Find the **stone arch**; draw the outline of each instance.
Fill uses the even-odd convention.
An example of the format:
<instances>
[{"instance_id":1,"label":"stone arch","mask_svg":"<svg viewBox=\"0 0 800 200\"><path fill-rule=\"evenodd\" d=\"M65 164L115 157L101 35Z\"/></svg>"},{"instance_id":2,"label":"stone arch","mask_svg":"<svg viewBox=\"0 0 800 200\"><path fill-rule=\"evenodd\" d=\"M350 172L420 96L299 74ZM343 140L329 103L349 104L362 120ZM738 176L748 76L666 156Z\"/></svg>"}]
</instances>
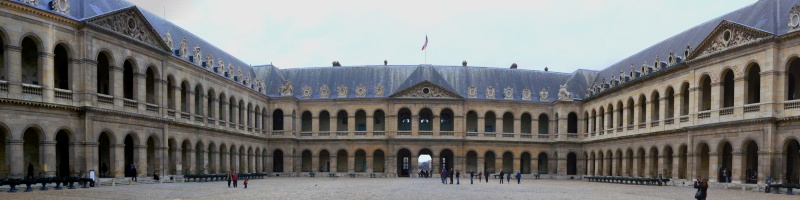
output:
<instances>
[{"instance_id":1,"label":"stone arch","mask_svg":"<svg viewBox=\"0 0 800 200\"><path fill-rule=\"evenodd\" d=\"M734 107L735 84L735 80L736 76L734 72L731 68L724 68L720 75L720 86L722 87L720 93L720 107L723 108Z\"/></svg>"},{"instance_id":2,"label":"stone arch","mask_svg":"<svg viewBox=\"0 0 800 200\"><path fill-rule=\"evenodd\" d=\"M520 156L520 173L525 174L530 174L531 172L531 153L527 151L523 151L521 155Z\"/></svg>"},{"instance_id":3,"label":"stone arch","mask_svg":"<svg viewBox=\"0 0 800 200\"><path fill-rule=\"evenodd\" d=\"M503 114L502 119L502 123L503 133L513 133L515 132L514 128L515 118L514 114L510 111L507 111Z\"/></svg>"},{"instance_id":4,"label":"stone arch","mask_svg":"<svg viewBox=\"0 0 800 200\"><path fill-rule=\"evenodd\" d=\"M699 111L707 111L711 109L711 87L712 82L711 77L707 74L702 74L698 82L699 90L700 90L698 99L700 100L698 105Z\"/></svg>"},{"instance_id":5,"label":"stone arch","mask_svg":"<svg viewBox=\"0 0 800 200\"><path fill-rule=\"evenodd\" d=\"M336 155L337 161L336 159L337 165L336 173L337 172L348 172L348 167L349 167L348 163L349 155L346 149L342 149L338 150Z\"/></svg>"},{"instance_id":6,"label":"stone arch","mask_svg":"<svg viewBox=\"0 0 800 200\"><path fill-rule=\"evenodd\" d=\"M490 110L491 111L487 111L484 116L484 132L488 133L492 133L496 132L496 116L495 112Z\"/></svg>"},{"instance_id":7,"label":"stone arch","mask_svg":"<svg viewBox=\"0 0 800 200\"><path fill-rule=\"evenodd\" d=\"M72 74L71 65L71 59L73 56L72 50L69 45L65 42L58 42L53 49L53 69L52 73L53 81L53 87L57 89L67 90L71 90L72 83L70 78Z\"/></svg>"},{"instance_id":8,"label":"stone arch","mask_svg":"<svg viewBox=\"0 0 800 200\"><path fill-rule=\"evenodd\" d=\"M180 90L181 95L179 96L181 97L180 101L181 105L180 111L187 114L190 112L190 103L189 98L193 98L190 96L191 92L191 85L188 80L184 79L181 83Z\"/></svg>"},{"instance_id":9,"label":"stone arch","mask_svg":"<svg viewBox=\"0 0 800 200\"><path fill-rule=\"evenodd\" d=\"M746 65L744 73L746 82L744 92L745 98L745 104L749 104L760 103L761 95L761 68L759 64L755 61L751 61Z\"/></svg>"},{"instance_id":10,"label":"stone arch","mask_svg":"<svg viewBox=\"0 0 800 200\"><path fill-rule=\"evenodd\" d=\"M571 112L568 114L567 121L568 119L567 128L567 133L573 134L577 134L578 132L578 117L576 113L575 112Z\"/></svg>"},{"instance_id":11,"label":"stone arch","mask_svg":"<svg viewBox=\"0 0 800 200\"><path fill-rule=\"evenodd\" d=\"M723 168L727 170L727 173L733 174L733 152L734 150L731 142L726 139L722 139L718 144L716 152L718 157L718 163L719 169L715 169L718 173L722 173ZM723 174L718 174L719 182L728 181L723 179Z\"/></svg>"},{"instance_id":12,"label":"stone arch","mask_svg":"<svg viewBox=\"0 0 800 200\"><path fill-rule=\"evenodd\" d=\"M397 113L397 120L398 118L397 125L398 131L411 131L411 129L413 121L411 116L412 116L410 109L403 107L403 108L399 109Z\"/></svg>"},{"instance_id":13,"label":"stone arch","mask_svg":"<svg viewBox=\"0 0 800 200\"><path fill-rule=\"evenodd\" d=\"M275 131L281 131L285 130L284 123L284 113L282 109L275 109L272 114L272 130Z\"/></svg>"},{"instance_id":14,"label":"stone arch","mask_svg":"<svg viewBox=\"0 0 800 200\"><path fill-rule=\"evenodd\" d=\"M372 172L380 173L384 173L385 171L385 152L381 149L376 149L373 153L373 165Z\"/></svg>"},{"instance_id":15,"label":"stone arch","mask_svg":"<svg viewBox=\"0 0 800 200\"><path fill-rule=\"evenodd\" d=\"M695 157L697 161L695 162L696 170L695 175L699 177L701 177L708 178L710 174L709 156L710 150L709 146L705 141L701 141L697 143L697 145L695 155Z\"/></svg>"},{"instance_id":16,"label":"stone arch","mask_svg":"<svg viewBox=\"0 0 800 200\"><path fill-rule=\"evenodd\" d=\"M217 165L218 163L218 170L223 173L228 171L230 170L226 164L231 163L227 160L227 156L229 155L227 146L225 142L221 142L218 148L218 155L219 153Z\"/></svg>"},{"instance_id":17,"label":"stone arch","mask_svg":"<svg viewBox=\"0 0 800 200\"><path fill-rule=\"evenodd\" d=\"M122 78L123 84L123 99L135 100L136 96L138 95L137 92L139 90L138 85L138 81L135 74L138 74L138 66L136 63L135 59L128 57L130 58L124 59L122 64L123 68Z\"/></svg>"},{"instance_id":18,"label":"stone arch","mask_svg":"<svg viewBox=\"0 0 800 200\"><path fill-rule=\"evenodd\" d=\"M142 166L146 170L146 174L158 173L161 174L157 169L161 169L160 157L161 141L158 135L154 133L150 133L145 143L146 147L145 155L146 166Z\"/></svg>"},{"instance_id":19,"label":"stone arch","mask_svg":"<svg viewBox=\"0 0 800 200\"><path fill-rule=\"evenodd\" d=\"M191 157L190 155L193 145L191 145L191 141L188 139L184 139L181 143L181 148L180 146L181 151L182 167L182 172L185 174L193 174L192 170L191 170L194 165L191 162Z\"/></svg>"},{"instance_id":20,"label":"stone arch","mask_svg":"<svg viewBox=\"0 0 800 200\"><path fill-rule=\"evenodd\" d=\"M659 172L660 174L659 167L660 166L661 166L659 162L659 152L658 147L654 146L652 146L649 151L648 156L649 154L650 164L651 162L648 177L654 178L658 177Z\"/></svg>"},{"instance_id":21,"label":"stone arch","mask_svg":"<svg viewBox=\"0 0 800 200\"><path fill-rule=\"evenodd\" d=\"M362 109L358 109L355 113L355 131L360 132L365 132L367 129L367 116L366 111Z\"/></svg>"},{"instance_id":22,"label":"stone arch","mask_svg":"<svg viewBox=\"0 0 800 200\"><path fill-rule=\"evenodd\" d=\"M546 113L542 113L538 116L537 121L538 119L538 134L543 135L548 135L550 130L549 125L550 120L548 115Z\"/></svg>"},{"instance_id":23,"label":"stone arch","mask_svg":"<svg viewBox=\"0 0 800 200\"><path fill-rule=\"evenodd\" d=\"M312 169L312 156L313 158L312 152L308 149L306 149L302 151L301 156L301 172L310 172Z\"/></svg>"},{"instance_id":24,"label":"stone arch","mask_svg":"<svg viewBox=\"0 0 800 200\"><path fill-rule=\"evenodd\" d=\"M495 165L496 155L494 151L492 150L487 150L484 154L484 168L487 174L488 173L494 173L499 171L496 167Z\"/></svg>"},{"instance_id":25,"label":"stone arch","mask_svg":"<svg viewBox=\"0 0 800 200\"><path fill-rule=\"evenodd\" d=\"M354 172L359 172L364 173L362 172L367 172L367 158L366 160L367 155L365 150L359 148L355 151L354 158L354 164L353 162L354 168Z\"/></svg>"},{"instance_id":26,"label":"stone arch","mask_svg":"<svg viewBox=\"0 0 800 200\"><path fill-rule=\"evenodd\" d=\"M342 109L338 111L336 117L336 123L337 130L335 131L339 132L341 131L345 132L349 131L349 123L350 123L348 119L349 117L349 115L347 111L343 109Z\"/></svg>"},{"instance_id":27,"label":"stone arch","mask_svg":"<svg viewBox=\"0 0 800 200\"><path fill-rule=\"evenodd\" d=\"M786 76L785 82L786 90L786 94L785 100L795 100L800 99L800 59L797 55L793 55L787 60L785 68Z\"/></svg>"},{"instance_id":28,"label":"stone arch","mask_svg":"<svg viewBox=\"0 0 800 200\"><path fill-rule=\"evenodd\" d=\"M548 152L543 151L539 153L538 158L538 173L541 174L549 174L549 168L548 170L549 161L549 157L547 153Z\"/></svg>"},{"instance_id":29,"label":"stone arch","mask_svg":"<svg viewBox=\"0 0 800 200\"><path fill-rule=\"evenodd\" d=\"M207 169L206 173L212 174L221 173L219 166L218 167L219 160L218 156L215 156L219 153L217 149L216 142L214 141L209 141L209 143L206 148L206 156L207 160L206 169Z\"/></svg>"},{"instance_id":30,"label":"stone arch","mask_svg":"<svg viewBox=\"0 0 800 200\"><path fill-rule=\"evenodd\" d=\"M411 162L412 154L410 150L406 148L400 148L397 153L396 155L397 161L397 168L396 166L398 178L399 177L409 177L411 173L412 166Z\"/></svg>"},{"instance_id":31,"label":"stone arch","mask_svg":"<svg viewBox=\"0 0 800 200\"><path fill-rule=\"evenodd\" d=\"M26 33L22 38L18 46L21 48L20 55L21 79L23 84L42 85L43 70L42 69L43 62L40 55L43 51L43 46L42 41L39 37L32 33Z\"/></svg>"},{"instance_id":32,"label":"stone arch","mask_svg":"<svg viewBox=\"0 0 800 200\"><path fill-rule=\"evenodd\" d=\"M378 109L374 111L373 118L373 132L381 132L385 131L386 120L385 119L385 113L383 110L379 109Z\"/></svg>"},{"instance_id":33,"label":"stone arch","mask_svg":"<svg viewBox=\"0 0 800 200\"><path fill-rule=\"evenodd\" d=\"M438 131L454 131L454 115L455 117L453 110L449 108L445 108L440 111L440 119L439 121L440 125L439 124L440 130Z\"/></svg>"},{"instance_id":34,"label":"stone arch","mask_svg":"<svg viewBox=\"0 0 800 200\"><path fill-rule=\"evenodd\" d=\"M680 89L680 106L681 104L680 116L685 116L689 114L690 94L690 85L688 81L685 81L681 84Z\"/></svg>"},{"instance_id":35,"label":"stone arch","mask_svg":"<svg viewBox=\"0 0 800 200\"><path fill-rule=\"evenodd\" d=\"M140 156L137 151L136 147L140 145L141 143L137 133L131 131L125 136L121 142L124 146L123 152L124 152L123 156L123 160L125 169L129 169L137 164ZM140 173L142 173L144 166L136 166L137 171L134 173L127 170L126 177L132 177L136 176L138 177Z\"/></svg>"},{"instance_id":36,"label":"stone arch","mask_svg":"<svg viewBox=\"0 0 800 200\"><path fill-rule=\"evenodd\" d=\"M509 151L505 151L502 156L502 169L506 174L511 173L513 173L513 166L514 156L513 152Z\"/></svg>"},{"instance_id":37,"label":"stone arch","mask_svg":"<svg viewBox=\"0 0 800 200\"><path fill-rule=\"evenodd\" d=\"M739 169L743 169L743 175L740 171L739 175L734 174L732 179L736 178L740 180L744 183L756 183L760 178L758 174L759 168L759 157L758 159L759 147L757 141L751 138L746 138L741 146L742 162Z\"/></svg>"},{"instance_id":38,"label":"stone arch","mask_svg":"<svg viewBox=\"0 0 800 200\"><path fill-rule=\"evenodd\" d=\"M160 87L158 85L157 81L159 78L158 72L156 67L151 65L146 68L145 73L145 99L146 103L151 104L158 104L157 95Z\"/></svg>"},{"instance_id":39,"label":"stone arch","mask_svg":"<svg viewBox=\"0 0 800 200\"><path fill-rule=\"evenodd\" d=\"M284 172L284 152L280 149L275 149L273 152L273 172Z\"/></svg>"},{"instance_id":40,"label":"stone arch","mask_svg":"<svg viewBox=\"0 0 800 200\"><path fill-rule=\"evenodd\" d=\"M797 175L800 170L800 163L798 157L800 157L800 143L796 137L791 136L784 139L781 151L782 150L783 152L781 156L785 160L784 164L780 169L786 173L784 174L793 175L791 176L786 176L790 178L786 182L797 182Z\"/></svg>"},{"instance_id":41,"label":"stone arch","mask_svg":"<svg viewBox=\"0 0 800 200\"><path fill-rule=\"evenodd\" d=\"M470 132L477 133L478 131L478 117L477 112L473 110L469 110L467 113L466 118L466 132Z\"/></svg>"}]
</instances>

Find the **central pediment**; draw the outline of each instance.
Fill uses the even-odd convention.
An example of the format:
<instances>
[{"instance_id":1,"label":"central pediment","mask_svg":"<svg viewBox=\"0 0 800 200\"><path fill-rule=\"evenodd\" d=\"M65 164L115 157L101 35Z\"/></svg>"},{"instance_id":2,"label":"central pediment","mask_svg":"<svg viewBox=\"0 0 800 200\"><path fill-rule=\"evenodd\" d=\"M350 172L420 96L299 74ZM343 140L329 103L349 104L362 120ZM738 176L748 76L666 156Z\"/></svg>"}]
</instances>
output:
<instances>
[{"instance_id":1,"label":"central pediment","mask_svg":"<svg viewBox=\"0 0 800 200\"><path fill-rule=\"evenodd\" d=\"M693 59L707 56L745 45L755 43L773 35L768 32L728 21L722 21L698 46L696 50L689 55L689 59Z\"/></svg>"},{"instance_id":2,"label":"central pediment","mask_svg":"<svg viewBox=\"0 0 800 200\"><path fill-rule=\"evenodd\" d=\"M87 23L107 30L114 33L121 35L154 47L168 51L170 49L140 11L136 7L132 7L104 14L87 20Z\"/></svg>"},{"instance_id":3,"label":"central pediment","mask_svg":"<svg viewBox=\"0 0 800 200\"><path fill-rule=\"evenodd\" d=\"M423 81L423 82L398 92L397 92L389 97L394 98L417 98L446 99L461 99L462 97L456 93L434 84L428 81Z\"/></svg>"}]
</instances>

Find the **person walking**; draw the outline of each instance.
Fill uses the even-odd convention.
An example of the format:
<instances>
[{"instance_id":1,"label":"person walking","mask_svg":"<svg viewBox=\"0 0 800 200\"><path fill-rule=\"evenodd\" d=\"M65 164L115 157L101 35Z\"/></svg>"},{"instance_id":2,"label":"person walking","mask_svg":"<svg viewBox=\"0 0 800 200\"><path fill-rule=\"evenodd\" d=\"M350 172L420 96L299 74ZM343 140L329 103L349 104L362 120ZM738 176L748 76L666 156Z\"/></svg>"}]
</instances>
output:
<instances>
[{"instance_id":1,"label":"person walking","mask_svg":"<svg viewBox=\"0 0 800 200\"><path fill-rule=\"evenodd\" d=\"M504 176L504 171L501 170L500 175L499 173L500 177L500 184L503 184Z\"/></svg>"},{"instance_id":2,"label":"person walking","mask_svg":"<svg viewBox=\"0 0 800 200\"><path fill-rule=\"evenodd\" d=\"M27 168L27 174L26 178L31 179L35 178L34 177L34 165L33 167L32 162L29 162L29 164Z\"/></svg>"},{"instance_id":3,"label":"person walking","mask_svg":"<svg viewBox=\"0 0 800 200\"><path fill-rule=\"evenodd\" d=\"M695 194L695 199L700 200L705 200L707 197L707 193L708 185L707 181L709 181L705 178L699 178L701 179L697 179L694 183L694 188L698 189L697 190L697 192Z\"/></svg>"},{"instance_id":4,"label":"person walking","mask_svg":"<svg viewBox=\"0 0 800 200\"><path fill-rule=\"evenodd\" d=\"M233 187L236 188L238 183L238 178L237 174L235 170L233 170L232 175Z\"/></svg>"},{"instance_id":5,"label":"person walking","mask_svg":"<svg viewBox=\"0 0 800 200\"><path fill-rule=\"evenodd\" d=\"M475 175L473 170L470 170L469 175L470 173L470 184L473 184L473 180L474 176Z\"/></svg>"},{"instance_id":6,"label":"person walking","mask_svg":"<svg viewBox=\"0 0 800 200\"><path fill-rule=\"evenodd\" d=\"M226 179L227 182L228 184L229 189L231 186L232 178L232 174L230 170L227 172Z\"/></svg>"},{"instance_id":7,"label":"person walking","mask_svg":"<svg viewBox=\"0 0 800 200\"><path fill-rule=\"evenodd\" d=\"M245 179L243 183L244 185L244 189L247 189L248 181L250 179Z\"/></svg>"},{"instance_id":8,"label":"person walking","mask_svg":"<svg viewBox=\"0 0 800 200\"><path fill-rule=\"evenodd\" d=\"M446 184L447 175L447 171L446 169L442 169L441 176L440 175L442 183L445 184Z\"/></svg>"},{"instance_id":9,"label":"person walking","mask_svg":"<svg viewBox=\"0 0 800 200\"><path fill-rule=\"evenodd\" d=\"M507 176L506 183L509 184L510 184L510 180L511 176L512 173L510 172L505 176Z\"/></svg>"},{"instance_id":10,"label":"person walking","mask_svg":"<svg viewBox=\"0 0 800 200\"><path fill-rule=\"evenodd\" d=\"M457 185L461 184L460 183L460 170L457 170L455 174L456 182Z\"/></svg>"},{"instance_id":11,"label":"person walking","mask_svg":"<svg viewBox=\"0 0 800 200\"><path fill-rule=\"evenodd\" d=\"M488 183L488 181L489 175L488 170L484 170L484 175L486 183Z\"/></svg>"},{"instance_id":12,"label":"person walking","mask_svg":"<svg viewBox=\"0 0 800 200\"><path fill-rule=\"evenodd\" d=\"M134 164L132 164L130 165L129 174L130 178L131 176L131 181L139 182L138 181L138 180L136 176L137 176L137 170Z\"/></svg>"},{"instance_id":13,"label":"person walking","mask_svg":"<svg viewBox=\"0 0 800 200\"><path fill-rule=\"evenodd\" d=\"M453 184L453 177L455 173L455 172L451 167L451 170L449 172L449 176L448 176L450 180L450 184Z\"/></svg>"},{"instance_id":14,"label":"person walking","mask_svg":"<svg viewBox=\"0 0 800 200\"><path fill-rule=\"evenodd\" d=\"M516 180L517 179L519 185L520 183L521 177L521 173L518 171L515 176Z\"/></svg>"}]
</instances>

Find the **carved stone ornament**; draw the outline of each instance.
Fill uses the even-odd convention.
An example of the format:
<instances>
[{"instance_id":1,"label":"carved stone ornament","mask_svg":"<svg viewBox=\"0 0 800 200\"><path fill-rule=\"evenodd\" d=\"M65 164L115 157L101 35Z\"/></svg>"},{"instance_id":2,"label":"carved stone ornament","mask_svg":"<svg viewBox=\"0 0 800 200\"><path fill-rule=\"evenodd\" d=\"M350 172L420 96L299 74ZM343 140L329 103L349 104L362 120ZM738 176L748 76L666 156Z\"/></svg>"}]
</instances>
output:
<instances>
[{"instance_id":1,"label":"carved stone ornament","mask_svg":"<svg viewBox=\"0 0 800 200\"><path fill-rule=\"evenodd\" d=\"M237 77L240 81L244 81L244 80L243 74L240 67L237 71Z\"/></svg>"},{"instance_id":2,"label":"carved stone ornament","mask_svg":"<svg viewBox=\"0 0 800 200\"><path fill-rule=\"evenodd\" d=\"M713 34L704 40L698 48L699 55L692 55L691 58L693 59L698 57L715 53L743 45L759 41L764 38L766 38L771 34L745 26L726 21L724 21L711 33Z\"/></svg>"},{"instance_id":3,"label":"carved stone ornament","mask_svg":"<svg viewBox=\"0 0 800 200\"><path fill-rule=\"evenodd\" d=\"M393 96L400 98L461 98L460 96L448 90L441 88L441 87L428 82L426 82L417 85L411 88L399 92Z\"/></svg>"},{"instance_id":4,"label":"carved stone ornament","mask_svg":"<svg viewBox=\"0 0 800 200\"><path fill-rule=\"evenodd\" d=\"M487 99L495 99L495 90L492 86L488 86L485 92L485 95Z\"/></svg>"},{"instance_id":5,"label":"carved stone ornament","mask_svg":"<svg viewBox=\"0 0 800 200\"><path fill-rule=\"evenodd\" d=\"M585 96L587 97L591 96L591 89L587 88L585 92Z\"/></svg>"},{"instance_id":6,"label":"carved stone ornament","mask_svg":"<svg viewBox=\"0 0 800 200\"><path fill-rule=\"evenodd\" d=\"M27 4L30 4L34 6L38 6L39 2L39 0L21 0L21 2L23 2Z\"/></svg>"},{"instance_id":7,"label":"carved stone ornament","mask_svg":"<svg viewBox=\"0 0 800 200\"><path fill-rule=\"evenodd\" d=\"M189 55L188 52L188 46L186 38L183 38L180 44L179 49L180 58L187 60Z\"/></svg>"},{"instance_id":8,"label":"carved stone ornament","mask_svg":"<svg viewBox=\"0 0 800 200\"><path fill-rule=\"evenodd\" d=\"M343 85L341 85L337 87L337 97L339 98L343 98L347 97L348 91L348 90L347 86Z\"/></svg>"},{"instance_id":9,"label":"carved stone ornament","mask_svg":"<svg viewBox=\"0 0 800 200\"><path fill-rule=\"evenodd\" d=\"M378 97L382 97L384 94L384 88L382 84L378 84L375 88L375 96Z\"/></svg>"},{"instance_id":10,"label":"carved stone ornament","mask_svg":"<svg viewBox=\"0 0 800 200\"><path fill-rule=\"evenodd\" d=\"M542 89L539 94L539 99L540 101L544 101L548 100L549 96L549 92L548 92L547 88L542 88Z\"/></svg>"},{"instance_id":11,"label":"carved stone ornament","mask_svg":"<svg viewBox=\"0 0 800 200\"><path fill-rule=\"evenodd\" d=\"M262 87L260 88L266 88L266 82L264 81L262 81L260 86Z\"/></svg>"},{"instance_id":12,"label":"carved stone ornament","mask_svg":"<svg viewBox=\"0 0 800 200\"><path fill-rule=\"evenodd\" d=\"M70 10L69 0L53 0L51 3L51 8L52 10L66 15L69 14Z\"/></svg>"},{"instance_id":13,"label":"carved stone ornament","mask_svg":"<svg viewBox=\"0 0 800 200\"><path fill-rule=\"evenodd\" d=\"M252 87L251 82L252 84L251 79L251 75L252 74L248 73L245 80L244 81L245 83L243 84L250 86L248 87Z\"/></svg>"},{"instance_id":14,"label":"carved stone ornament","mask_svg":"<svg viewBox=\"0 0 800 200\"><path fill-rule=\"evenodd\" d=\"M734 78L739 78L744 76L742 71L741 71L737 68L739 67L734 65L734 66L731 67L731 69L734 73L735 74Z\"/></svg>"},{"instance_id":15,"label":"carved stone ornament","mask_svg":"<svg viewBox=\"0 0 800 200\"><path fill-rule=\"evenodd\" d=\"M235 69L232 64L229 63L228 66L228 76L229 78L233 78L235 70Z\"/></svg>"},{"instance_id":16,"label":"carved stone ornament","mask_svg":"<svg viewBox=\"0 0 800 200\"><path fill-rule=\"evenodd\" d=\"M311 98L312 96L312 90L310 86L306 85L304 85L302 91L302 98Z\"/></svg>"},{"instance_id":17,"label":"carved stone ornament","mask_svg":"<svg viewBox=\"0 0 800 200\"><path fill-rule=\"evenodd\" d=\"M800 6L795 6L791 8L789 12L789 18L788 23L789 31L791 32L795 31L800 30Z\"/></svg>"},{"instance_id":18,"label":"carved stone ornament","mask_svg":"<svg viewBox=\"0 0 800 200\"><path fill-rule=\"evenodd\" d=\"M558 100L561 101L572 101L573 99L571 94L567 90L567 85L565 84L560 86Z\"/></svg>"},{"instance_id":19,"label":"carved stone ornament","mask_svg":"<svg viewBox=\"0 0 800 200\"><path fill-rule=\"evenodd\" d=\"M523 88L522 95L522 100L526 100L527 101L531 100L532 96L532 92L527 88L525 88L524 90Z\"/></svg>"},{"instance_id":20,"label":"carved stone ornament","mask_svg":"<svg viewBox=\"0 0 800 200\"><path fill-rule=\"evenodd\" d=\"M205 68L210 69L214 69L214 60L213 55L209 54L207 54L206 58L206 62L205 62L206 64Z\"/></svg>"},{"instance_id":21,"label":"carved stone ornament","mask_svg":"<svg viewBox=\"0 0 800 200\"><path fill-rule=\"evenodd\" d=\"M279 88L281 96L293 96L293 87L291 81L292 80L287 80L283 83L285 84Z\"/></svg>"},{"instance_id":22,"label":"carved stone ornament","mask_svg":"<svg viewBox=\"0 0 800 200\"><path fill-rule=\"evenodd\" d=\"M199 66L202 65L202 54L201 50L199 46L196 46L193 51L194 55L193 56L194 65L195 64Z\"/></svg>"},{"instance_id":23,"label":"carved stone ornament","mask_svg":"<svg viewBox=\"0 0 800 200\"><path fill-rule=\"evenodd\" d=\"M162 48L166 48L163 42L159 40L159 35L146 23L146 19L142 16L136 8L126 9L113 12L87 21L87 23L93 24L106 29L156 47Z\"/></svg>"},{"instance_id":24,"label":"carved stone ornament","mask_svg":"<svg viewBox=\"0 0 800 200\"><path fill-rule=\"evenodd\" d=\"M504 99L513 99L513 89L509 87L508 87L504 89Z\"/></svg>"},{"instance_id":25,"label":"carved stone ornament","mask_svg":"<svg viewBox=\"0 0 800 200\"><path fill-rule=\"evenodd\" d=\"M324 84L320 87L319 96L321 98L329 98L330 94L329 87L325 84Z\"/></svg>"},{"instance_id":26,"label":"carved stone ornament","mask_svg":"<svg viewBox=\"0 0 800 200\"><path fill-rule=\"evenodd\" d=\"M170 33L168 31L163 37L163 41L165 42L167 46L170 50L170 51L174 50L174 46L172 37Z\"/></svg>"},{"instance_id":27,"label":"carved stone ornament","mask_svg":"<svg viewBox=\"0 0 800 200\"><path fill-rule=\"evenodd\" d=\"M365 97L366 95L366 90L365 86L361 85L363 84L358 84L360 85L356 86L355 93L356 91L356 97Z\"/></svg>"},{"instance_id":28,"label":"carved stone ornament","mask_svg":"<svg viewBox=\"0 0 800 200\"><path fill-rule=\"evenodd\" d=\"M468 98L477 98L477 88L473 86L470 86L468 89Z\"/></svg>"},{"instance_id":29,"label":"carved stone ornament","mask_svg":"<svg viewBox=\"0 0 800 200\"><path fill-rule=\"evenodd\" d=\"M220 69L217 72L220 74L224 74L225 70L225 66L222 58L219 58L218 61L218 65L216 66Z\"/></svg>"}]
</instances>

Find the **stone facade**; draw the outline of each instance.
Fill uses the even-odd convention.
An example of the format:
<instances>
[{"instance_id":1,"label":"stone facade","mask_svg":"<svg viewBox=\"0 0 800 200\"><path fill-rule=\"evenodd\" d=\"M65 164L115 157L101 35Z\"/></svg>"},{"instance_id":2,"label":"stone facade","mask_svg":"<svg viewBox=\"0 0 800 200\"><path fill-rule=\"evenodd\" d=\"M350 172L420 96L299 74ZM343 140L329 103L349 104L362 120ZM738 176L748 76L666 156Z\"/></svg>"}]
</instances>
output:
<instances>
[{"instance_id":1,"label":"stone facade","mask_svg":"<svg viewBox=\"0 0 800 200\"><path fill-rule=\"evenodd\" d=\"M434 172L446 167L462 170L520 171L527 176L536 173L560 179L584 175L655 176L690 179L701 176L717 181L717 170L725 166L733 171L733 182L746 182L749 170L755 171L755 181L763 183L767 176L800 180L798 116L800 112L800 87L799 32L776 36L724 21L699 45L679 58L671 53L667 63L657 59L653 68L646 66L589 84L578 93L563 82L560 88L528 87L520 88L464 85L463 95L428 80L398 92L383 84L353 86L299 83L296 93L291 80L262 80L229 62L227 71L221 56L208 54L204 63L199 46L190 57L186 39L174 50L170 33L157 34L135 10L124 10L101 16L102 25L89 25L55 12L40 12L17 1L0 1L0 40L2 47L0 93L0 176L24 177L29 163L34 166L34 175L61 176L94 170L103 172L101 176L121 177L129 164L138 165L139 175L217 173L232 170L299 176L307 172L355 173L362 177L372 173L387 177L404 176L415 173L419 155L431 155ZM497 88L502 88L502 98L495 97ZM220 63L214 68L214 56Z\"/></svg>"}]
</instances>

